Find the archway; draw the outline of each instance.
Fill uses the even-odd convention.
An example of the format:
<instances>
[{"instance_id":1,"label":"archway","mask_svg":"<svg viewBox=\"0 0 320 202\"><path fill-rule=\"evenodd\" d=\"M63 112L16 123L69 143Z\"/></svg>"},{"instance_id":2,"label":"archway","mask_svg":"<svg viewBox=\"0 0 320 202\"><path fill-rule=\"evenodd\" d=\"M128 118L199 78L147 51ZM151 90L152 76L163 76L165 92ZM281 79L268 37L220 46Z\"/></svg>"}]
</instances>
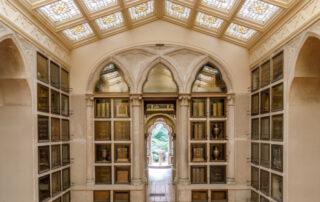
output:
<instances>
[{"instance_id":1,"label":"archway","mask_svg":"<svg viewBox=\"0 0 320 202\"><path fill-rule=\"evenodd\" d=\"M320 175L317 173L320 168L320 160L319 156L320 150L320 136L319 134L320 126L319 122L320 118L320 67L320 40L314 37L310 37L305 42L301 49L297 60L294 78L290 89L288 113L289 114L288 121L288 176L288 201L292 202L305 201L314 201L315 198L318 198L320 183Z\"/></svg>"},{"instance_id":2,"label":"archway","mask_svg":"<svg viewBox=\"0 0 320 202\"><path fill-rule=\"evenodd\" d=\"M0 201L35 201L34 196L35 183L34 175L32 175L34 168L33 159L33 127L32 108L31 93L26 78L25 67L20 53L13 39L9 38L0 42L0 144L1 174L2 172L0 183ZM15 193L11 192L15 189Z\"/></svg>"}]
</instances>

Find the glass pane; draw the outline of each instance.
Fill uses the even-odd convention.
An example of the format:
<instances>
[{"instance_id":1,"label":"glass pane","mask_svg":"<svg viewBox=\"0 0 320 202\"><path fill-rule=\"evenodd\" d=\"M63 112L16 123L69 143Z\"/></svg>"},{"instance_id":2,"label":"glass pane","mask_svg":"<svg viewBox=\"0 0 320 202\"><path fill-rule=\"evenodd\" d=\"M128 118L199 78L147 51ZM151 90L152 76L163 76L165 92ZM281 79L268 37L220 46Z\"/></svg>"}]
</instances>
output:
<instances>
[{"instance_id":1,"label":"glass pane","mask_svg":"<svg viewBox=\"0 0 320 202\"><path fill-rule=\"evenodd\" d=\"M191 183L194 184L206 184L207 182L207 171L206 166L191 166Z\"/></svg>"},{"instance_id":2,"label":"glass pane","mask_svg":"<svg viewBox=\"0 0 320 202\"><path fill-rule=\"evenodd\" d=\"M266 113L270 111L270 93L269 89L266 90L261 92L261 96L260 111L262 113Z\"/></svg>"},{"instance_id":3,"label":"glass pane","mask_svg":"<svg viewBox=\"0 0 320 202\"><path fill-rule=\"evenodd\" d=\"M272 116L272 140L281 140L279 141L283 140L283 115L275 115L277 116Z\"/></svg>"},{"instance_id":4,"label":"glass pane","mask_svg":"<svg viewBox=\"0 0 320 202\"><path fill-rule=\"evenodd\" d=\"M152 68L149 73L146 82L144 83L143 90L144 93L174 93L178 92L178 89L171 72L170 71L166 66L160 63L159 63Z\"/></svg>"},{"instance_id":5,"label":"glass pane","mask_svg":"<svg viewBox=\"0 0 320 202\"><path fill-rule=\"evenodd\" d=\"M130 140L130 121L115 121L114 124L114 139L117 140Z\"/></svg>"},{"instance_id":6,"label":"glass pane","mask_svg":"<svg viewBox=\"0 0 320 202\"><path fill-rule=\"evenodd\" d=\"M51 141L60 141L60 119L55 118L51 118Z\"/></svg>"},{"instance_id":7,"label":"glass pane","mask_svg":"<svg viewBox=\"0 0 320 202\"><path fill-rule=\"evenodd\" d=\"M39 53L37 53L37 77L38 79L47 83L48 83L49 79L48 63L48 59L46 57Z\"/></svg>"},{"instance_id":8,"label":"glass pane","mask_svg":"<svg viewBox=\"0 0 320 202\"><path fill-rule=\"evenodd\" d=\"M46 199L50 198L50 175L45 175L47 176L40 177L39 180L39 200L40 202L45 201L46 201Z\"/></svg>"},{"instance_id":9,"label":"glass pane","mask_svg":"<svg viewBox=\"0 0 320 202\"><path fill-rule=\"evenodd\" d=\"M61 171L59 171L52 174L52 194L53 196L59 193L60 191L61 193Z\"/></svg>"},{"instance_id":10,"label":"glass pane","mask_svg":"<svg viewBox=\"0 0 320 202\"><path fill-rule=\"evenodd\" d=\"M109 121L95 121L95 140L98 141L106 141L111 140L111 122Z\"/></svg>"},{"instance_id":11,"label":"glass pane","mask_svg":"<svg viewBox=\"0 0 320 202\"><path fill-rule=\"evenodd\" d=\"M113 183L111 181L111 166L96 166L95 169L95 183L98 184L109 184Z\"/></svg>"},{"instance_id":12,"label":"glass pane","mask_svg":"<svg viewBox=\"0 0 320 202\"><path fill-rule=\"evenodd\" d=\"M114 145L115 153L115 162L121 163L125 163L130 162L130 144L116 144Z\"/></svg>"},{"instance_id":13,"label":"glass pane","mask_svg":"<svg viewBox=\"0 0 320 202\"><path fill-rule=\"evenodd\" d=\"M100 74L100 78L96 84L95 91L96 92L100 93L103 92L121 92L121 93L125 92L129 92L129 89L126 82L125 82L123 74L118 67L117 68L114 64L110 64L105 67L102 70Z\"/></svg>"},{"instance_id":14,"label":"glass pane","mask_svg":"<svg viewBox=\"0 0 320 202\"><path fill-rule=\"evenodd\" d=\"M261 137L259 137L263 140L269 140L270 138L270 118L268 117L264 117L262 118L261 119Z\"/></svg>"},{"instance_id":15,"label":"glass pane","mask_svg":"<svg viewBox=\"0 0 320 202\"><path fill-rule=\"evenodd\" d=\"M70 162L70 145L68 144L63 144L62 147L62 164L65 165L69 164Z\"/></svg>"},{"instance_id":16,"label":"glass pane","mask_svg":"<svg viewBox=\"0 0 320 202\"><path fill-rule=\"evenodd\" d=\"M94 202L110 202L110 191L94 191Z\"/></svg>"},{"instance_id":17,"label":"glass pane","mask_svg":"<svg viewBox=\"0 0 320 202\"><path fill-rule=\"evenodd\" d=\"M210 116L213 117L221 117L225 116L225 99L223 98L211 98L210 101Z\"/></svg>"},{"instance_id":18,"label":"glass pane","mask_svg":"<svg viewBox=\"0 0 320 202\"><path fill-rule=\"evenodd\" d=\"M255 167L251 167L251 186L256 189L259 189L259 169Z\"/></svg>"},{"instance_id":19,"label":"glass pane","mask_svg":"<svg viewBox=\"0 0 320 202\"><path fill-rule=\"evenodd\" d=\"M271 163L271 168L278 171L282 171L283 169L283 147L280 145L272 145Z\"/></svg>"},{"instance_id":20,"label":"glass pane","mask_svg":"<svg viewBox=\"0 0 320 202\"><path fill-rule=\"evenodd\" d=\"M194 117L206 117L206 99L202 98L198 99L192 99L191 116Z\"/></svg>"},{"instance_id":21,"label":"glass pane","mask_svg":"<svg viewBox=\"0 0 320 202\"><path fill-rule=\"evenodd\" d=\"M114 100L114 117L121 118L131 117L130 116L130 104L129 100L123 99L116 99L118 100Z\"/></svg>"},{"instance_id":22,"label":"glass pane","mask_svg":"<svg viewBox=\"0 0 320 202\"><path fill-rule=\"evenodd\" d=\"M212 191L211 194L211 202L227 202L228 196L228 192L224 190L219 190L215 191Z\"/></svg>"},{"instance_id":23,"label":"glass pane","mask_svg":"<svg viewBox=\"0 0 320 202\"><path fill-rule=\"evenodd\" d=\"M274 111L278 110L282 110L283 108L283 84L279 84L279 85L272 87L272 110Z\"/></svg>"},{"instance_id":24,"label":"glass pane","mask_svg":"<svg viewBox=\"0 0 320 202\"><path fill-rule=\"evenodd\" d=\"M207 202L208 200L208 191L206 190L202 191L192 191L192 202Z\"/></svg>"},{"instance_id":25,"label":"glass pane","mask_svg":"<svg viewBox=\"0 0 320 202\"><path fill-rule=\"evenodd\" d=\"M279 54L272 58L273 64L272 80L275 81L280 79L283 78L283 52L279 53Z\"/></svg>"},{"instance_id":26,"label":"glass pane","mask_svg":"<svg viewBox=\"0 0 320 202\"><path fill-rule=\"evenodd\" d=\"M259 75L260 73L259 68L256 68L256 69L252 71L251 76L251 87L252 91L254 91L258 89L259 89L260 75Z\"/></svg>"},{"instance_id":27,"label":"glass pane","mask_svg":"<svg viewBox=\"0 0 320 202\"><path fill-rule=\"evenodd\" d=\"M52 90L51 91L51 113L56 114L60 114L60 93L56 91Z\"/></svg>"},{"instance_id":28,"label":"glass pane","mask_svg":"<svg viewBox=\"0 0 320 202\"><path fill-rule=\"evenodd\" d=\"M60 145L53 145L55 146L51 146L51 168L53 168L51 169L56 168L61 166L61 159L60 154L61 156L60 149Z\"/></svg>"},{"instance_id":29,"label":"glass pane","mask_svg":"<svg viewBox=\"0 0 320 202\"><path fill-rule=\"evenodd\" d=\"M206 135L206 123L204 122L191 122L191 139L194 140L205 140L207 136Z\"/></svg>"},{"instance_id":30,"label":"glass pane","mask_svg":"<svg viewBox=\"0 0 320 202\"><path fill-rule=\"evenodd\" d=\"M224 144L210 144L210 161L225 161L226 159L226 145Z\"/></svg>"},{"instance_id":31,"label":"glass pane","mask_svg":"<svg viewBox=\"0 0 320 202\"><path fill-rule=\"evenodd\" d=\"M61 70L61 89L66 92L69 92L69 74L66 70L62 69Z\"/></svg>"},{"instance_id":32,"label":"glass pane","mask_svg":"<svg viewBox=\"0 0 320 202\"><path fill-rule=\"evenodd\" d=\"M259 194L253 191L251 191L251 197L250 202L259 202Z\"/></svg>"},{"instance_id":33,"label":"glass pane","mask_svg":"<svg viewBox=\"0 0 320 202\"><path fill-rule=\"evenodd\" d=\"M191 162L205 162L206 160L206 144L191 144Z\"/></svg>"},{"instance_id":34,"label":"glass pane","mask_svg":"<svg viewBox=\"0 0 320 202\"><path fill-rule=\"evenodd\" d=\"M61 106L62 104L61 108L62 112L61 110L61 114L65 116L69 116L69 96L62 94L61 97Z\"/></svg>"},{"instance_id":35,"label":"glass pane","mask_svg":"<svg viewBox=\"0 0 320 202\"><path fill-rule=\"evenodd\" d=\"M111 117L111 113L110 106L111 108L110 99L100 98L99 99L95 99L95 117L98 118L109 118Z\"/></svg>"},{"instance_id":36,"label":"glass pane","mask_svg":"<svg viewBox=\"0 0 320 202\"><path fill-rule=\"evenodd\" d=\"M268 61L262 65L261 68L261 87L268 85L270 82L270 61Z\"/></svg>"},{"instance_id":37,"label":"glass pane","mask_svg":"<svg viewBox=\"0 0 320 202\"><path fill-rule=\"evenodd\" d=\"M114 202L130 202L130 192L124 191L114 191Z\"/></svg>"},{"instance_id":38,"label":"glass pane","mask_svg":"<svg viewBox=\"0 0 320 202\"><path fill-rule=\"evenodd\" d=\"M271 194L272 198L273 198L280 202L281 201L283 200L283 183L282 176L277 175L273 174L272 173L271 182Z\"/></svg>"},{"instance_id":39,"label":"glass pane","mask_svg":"<svg viewBox=\"0 0 320 202\"><path fill-rule=\"evenodd\" d=\"M95 150L96 154L96 162L111 162L111 155L112 157L111 150L111 144L96 144Z\"/></svg>"},{"instance_id":40,"label":"glass pane","mask_svg":"<svg viewBox=\"0 0 320 202\"><path fill-rule=\"evenodd\" d=\"M259 144L257 143L252 143L251 146L251 162L255 164L258 164L259 166Z\"/></svg>"},{"instance_id":41,"label":"glass pane","mask_svg":"<svg viewBox=\"0 0 320 202\"><path fill-rule=\"evenodd\" d=\"M62 141L69 141L70 139L70 131L69 124L69 120L62 119L61 122L62 126L61 127L61 135Z\"/></svg>"},{"instance_id":42,"label":"glass pane","mask_svg":"<svg viewBox=\"0 0 320 202\"><path fill-rule=\"evenodd\" d=\"M118 184L129 184L130 182L130 166L116 166L115 169L115 183Z\"/></svg>"},{"instance_id":43,"label":"glass pane","mask_svg":"<svg viewBox=\"0 0 320 202\"><path fill-rule=\"evenodd\" d=\"M39 83L37 88L38 98L38 110L41 111L45 112L49 112L49 88L41 85Z\"/></svg>"},{"instance_id":44,"label":"glass pane","mask_svg":"<svg viewBox=\"0 0 320 202\"><path fill-rule=\"evenodd\" d=\"M251 102L251 113L252 115L256 115L259 114L259 93L258 93L254 95L252 95Z\"/></svg>"},{"instance_id":45,"label":"glass pane","mask_svg":"<svg viewBox=\"0 0 320 202\"><path fill-rule=\"evenodd\" d=\"M71 202L71 199L70 192L68 192L64 194L63 197L63 202Z\"/></svg>"},{"instance_id":46,"label":"glass pane","mask_svg":"<svg viewBox=\"0 0 320 202\"><path fill-rule=\"evenodd\" d=\"M57 88L60 88L60 67L56 64L51 61L50 64L50 73L51 81L51 85Z\"/></svg>"},{"instance_id":47,"label":"glass pane","mask_svg":"<svg viewBox=\"0 0 320 202\"><path fill-rule=\"evenodd\" d=\"M260 161L260 165L268 168L270 167L270 145L268 144L261 144L260 147L261 145Z\"/></svg>"},{"instance_id":48,"label":"glass pane","mask_svg":"<svg viewBox=\"0 0 320 202\"><path fill-rule=\"evenodd\" d=\"M38 141L40 142L44 142L49 141L49 117L43 116L38 116Z\"/></svg>"},{"instance_id":49,"label":"glass pane","mask_svg":"<svg viewBox=\"0 0 320 202\"><path fill-rule=\"evenodd\" d=\"M50 159L49 146L41 146L43 147L38 147L38 167L39 173L46 171L50 169L50 165L49 160Z\"/></svg>"},{"instance_id":50,"label":"glass pane","mask_svg":"<svg viewBox=\"0 0 320 202\"><path fill-rule=\"evenodd\" d=\"M258 118L256 119L252 119L251 126L251 139L256 140L260 139L259 138L259 120Z\"/></svg>"},{"instance_id":51,"label":"glass pane","mask_svg":"<svg viewBox=\"0 0 320 202\"><path fill-rule=\"evenodd\" d=\"M221 72L215 67L213 65L207 64L201 70L198 74L193 84L192 91L193 92L218 92L216 93L223 92L227 92L226 84L223 80Z\"/></svg>"},{"instance_id":52,"label":"glass pane","mask_svg":"<svg viewBox=\"0 0 320 202\"><path fill-rule=\"evenodd\" d=\"M211 140L224 139L226 138L225 131L225 122L223 121L213 121L211 122L210 123L210 138Z\"/></svg>"},{"instance_id":53,"label":"glass pane","mask_svg":"<svg viewBox=\"0 0 320 202\"><path fill-rule=\"evenodd\" d=\"M260 188L261 192L262 192L267 195L269 195L269 172L262 170L260 170Z\"/></svg>"},{"instance_id":54,"label":"glass pane","mask_svg":"<svg viewBox=\"0 0 320 202\"><path fill-rule=\"evenodd\" d=\"M69 188L70 188L70 168L65 168L67 169L62 170L62 182L63 190L65 190Z\"/></svg>"},{"instance_id":55,"label":"glass pane","mask_svg":"<svg viewBox=\"0 0 320 202\"><path fill-rule=\"evenodd\" d=\"M213 184L225 184L226 182L226 166L210 166L210 183Z\"/></svg>"}]
</instances>

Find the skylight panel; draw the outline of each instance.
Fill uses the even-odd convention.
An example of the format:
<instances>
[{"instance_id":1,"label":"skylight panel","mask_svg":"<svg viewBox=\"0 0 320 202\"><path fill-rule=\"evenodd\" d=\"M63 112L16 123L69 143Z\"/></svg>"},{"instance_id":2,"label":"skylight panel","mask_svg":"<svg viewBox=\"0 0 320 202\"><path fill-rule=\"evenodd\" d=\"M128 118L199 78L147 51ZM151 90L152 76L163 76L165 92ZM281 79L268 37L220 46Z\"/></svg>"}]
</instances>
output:
<instances>
[{"instance_id":1,"label":"skylight panel","mask_svg":"<svg viewBox=\"0 0 320 202\"><path fill-rule=\"evenodd\" d=\"M62 0L55 2L42 7L37 10L47 17L54 23L58 23L69 20L77 16L79 16L81 15L79 10L77 6L75 4L73 0Z\"/></svg>"},{"instance_id":2,"label":"skylight panel","mask_svg":"<svg viewBox=\"0 0 320 202\"><path fill-rule=\"evenodd\" d=\"M244 26L239 25L232 23L231 23L226 32L226 34L232 37L234 37L244 41L249 41L249 39L253 37L256 33L256 31L252 29L248 28Z\"/></svg>"},{"instance_id":3,"label":"skylight panel","mask_svg":"<svg viewBox=\"0 0 320 202\"><path fill-rule=\"evenodd\" d=\"M167 14L173 17L184 20L188 19L190 14L190 9L186 7L173 3L169 1L166 1L166 10Z\"/></svg>"},{"instance_id":4,"label":"skylight panel","mask_svg":"<svg viewBox=\"0 0 320 202\"><path fill-rule=\"evenodd\" d=\"M210 15L205 14L200 12L198 12L196 20L196 23L201 26L204 27L212 29L216 29L216 30L220 28L223 22L223 20Z\"/></svg>"},{"instance_id":5,"label":"skylight panel","mask_svg":"<svg viewBox=\"0 0 320 202\"><path fill-rule=\"evenodd\" d=\"M118 12L101 18L96 19L95 21L97 25L98 25L101 30L107 30L113 28L118 27L123 24L123 17L121 12Z\"/></svg>"},{"instance_id":6,"label":"skylight panel","mask_svg":"<svg viewBox=\"0 0 320 202\"><path fill-rule=\"evenodd\" d=\"M271 4L267 3L257 0L246 0L246 1L240 10L237 16L242 17L261 24L265 24L280 8Z\"/></svg>"},{"instance_id":7,"label":"skylight panel","mask_svg":"<svg viewBox=\"0 0 320 202\"><path fill-rule=\"evenodd\" d=\"M147 2L134 7L129 8L129 11L131 19L136 20L143 18L152 13L153 13L154 9L154 0Z\"/></svg>"},{"instance_id":8,"label":"skylight panel","mask_svg":"<svg viewBox=\"0 0 320 202\"><path fill-rule=\"evenodd\" d=\"M83 0L86 6L90 12L91 12L103 9L104 8L110 7L111 6L117 4L117 0Z\"/></svg>"},{"instance_id":9,"label":"skylight panel","mask_svg":"<svg viewBox=\"0 0 320 202\"><path fill-rule=\"evenodd\" d=\"M91 28L88 23L84 23L86 24L79 25L75 27L68 29L64 30L63 33L65 35L71 40L75 42L82 40L89 37L89 36L93 35L93 32Z\"/></svg>"},{"instance_id":10,"label":"skylight panel","mask_svg":"<svg viewBox=\"0 0 320 202\"><path fill-rule=\"evenodd\" d=\"M211 7L215 7L217 9L222 9L226 11L229 11L233 6L235 2L235 0L202 0L202 2L203 4Z\"/></svg>"}]
</instances>

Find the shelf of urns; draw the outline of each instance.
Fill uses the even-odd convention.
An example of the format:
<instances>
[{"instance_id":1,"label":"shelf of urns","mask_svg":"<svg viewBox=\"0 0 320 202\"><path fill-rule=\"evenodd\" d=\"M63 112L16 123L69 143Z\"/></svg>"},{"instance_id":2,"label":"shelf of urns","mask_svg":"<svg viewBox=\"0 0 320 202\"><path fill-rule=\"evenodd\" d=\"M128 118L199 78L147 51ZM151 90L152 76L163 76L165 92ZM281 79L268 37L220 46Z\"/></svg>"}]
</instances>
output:
<instances>
[{"instance_id":1,"label":"shelf of urns","mask_svg":"<svg viewBox=\"0 0 320 202\"><path fill-rule=\"evenodd\" d=\"M227 141L226 124L227 120L226 115L226 102L225 97L207 97L203 98L199 97L193 97L191 101L189 124L190 128L189 137L189 149L190 147L189 159L191 186L196 185L193 191L195 200L205 199L206 197L211 198L211 190L209 194L204 194L214 186L221 189L226 183L226 169L228 164L226 155L227 151ZM206 190L199 191L200 187Z\"/></svg>"},{"instance_id":2,"label":"shelf of urns","mask_svg":"<svg viewBox=\"0 0 320 202\"><path fill-rule=\"evenodd\" d=\"M94 155L95 185L99 186L99 190L103 189L108 190L126 190L131 181L132 165L131 161L132 159L132 147L131 126L130 105L129 98L112 98L96 97L94 104L94 125L93 129L94 139ZM103 197L109 197L113 198L113 193L109 194L101 191L96 194L99 199L99 194Z\"/></svg>"}]
</instances>

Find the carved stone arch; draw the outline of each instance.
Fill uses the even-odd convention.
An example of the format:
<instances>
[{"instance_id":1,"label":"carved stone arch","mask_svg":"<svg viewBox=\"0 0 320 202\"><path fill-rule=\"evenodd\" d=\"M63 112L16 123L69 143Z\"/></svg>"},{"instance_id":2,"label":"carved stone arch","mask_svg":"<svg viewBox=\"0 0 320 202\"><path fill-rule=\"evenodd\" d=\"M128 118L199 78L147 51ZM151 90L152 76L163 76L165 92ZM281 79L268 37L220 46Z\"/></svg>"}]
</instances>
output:
<instances>
[{"instance_id":1,"label":"carved stone arch","mask_svg":"<svg viewBox=\"0 0 320 202\"><path fill-rule=\"evenodd\" d=\"M95 86L97 81L99 80L101 71L105 66L111 63L115 64L120 70L123 73L124 79L127 84L129 89L129 94L134 88L134 84L132 79L127 69L120 61L113 57L109 57L109 58L103 60L96 65L95 68L92 69L89 75L87 83L87 90L86 88L87 94L93 94L94 92Z\"/></svg>"},{"instance_id":2,"label":"carved stone arch","mask_svg":"<svg viewBox=\"0 0 320 202\"><path fill-rule=\"evenodd\" d=\"M185 87L185 92L192 93L192 87L195 80L198 74L201 70L204 65L208 64L208 63L213 65L218 68L221 73L223 81L225 82L227 89L227 93L233 93L233 89L232 78L231 74L228 69L226 64L221 61L222 60L213 59L212 57L208 56L200 61L195 67L189 76Z\"/></svg>"},{"instance_id":3,"label":"carved stone arch","mask_svg":"<svg viewBox=\"0 0 320 202\"><path fill-rule=\"evenodd\" d=\"M171 125L172 131L172 135L175 136L176 132L176 126L175 128L176 123L174 119L169 115L164 113L156 113L158 114L154 114L148 117L145 122L144 133L147 135L149 127L152 125L153 125L154 121L158 119L159 118L163 118L167 120L168 121L167 123L170 127Z\"/></svg>"},{"instance_id":4,"label":"carved stone arch","mask_svg":"<svg viewBox=\"0 0 320 202\"><path fill-rule=\"evenodd\" d=\"M141 93L143 92L143 87L148 78L150 72L156 64L161 63L165 65L168 68L172 75L173 79L177 86L178 90L177 94L183 92L183 83L180 77L178 72L174 66L167 60L162 57L158 57L148 64L146 68L144 68L140 71L138 75L139 75L138 78L141 78L137 86L136 92Z\"/></svg>"},{"instance_id":5,"label":"carved stone arch","mask_svg":"<svg viewBox=\"0 0 320 202\"><path fill-rule=\"evenodd\" d=\"M168 135L173 135L173 130L172 126L167 123L167 119L162 117L156 117L158 118L154 119L152 124L148 126L150 127L147 128L147 133L146 133L148 136L152 134L152 130L159 124L163 124L164 128L166 128L168 132Z\"/></svg>"}]
</instances>

